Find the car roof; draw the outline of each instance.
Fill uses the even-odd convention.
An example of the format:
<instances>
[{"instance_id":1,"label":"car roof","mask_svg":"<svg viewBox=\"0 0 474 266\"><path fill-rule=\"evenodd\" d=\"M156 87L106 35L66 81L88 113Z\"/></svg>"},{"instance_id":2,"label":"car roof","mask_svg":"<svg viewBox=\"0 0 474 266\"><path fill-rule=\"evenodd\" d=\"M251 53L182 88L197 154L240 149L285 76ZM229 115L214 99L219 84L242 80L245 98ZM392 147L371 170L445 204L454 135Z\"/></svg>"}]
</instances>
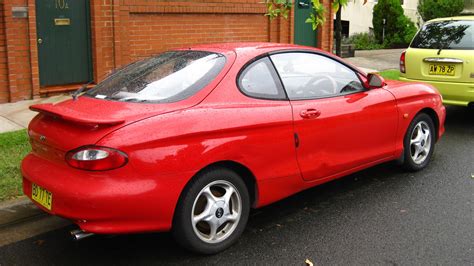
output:
<instances>
[{"instance_id":1,"label":"car roof","mask_svg":"<svg viewBox=\"0 0 474 266\"><path fill-rule=\"evenodd\" d=\"M190 48L216 48L226 50L235 50L248 48L255 49L278 48L289 48L302 47L302 46L290 44L282 43L260 42L229 42L227 43L216 43L206 44L194 45Z\"/></svg>"},{"instance_id":2,"label":"car roof","mask_svg":"<svg viewBox=\"0 0 474 266\"><path fill-rule=\"evenodd\" d=\"M468 15L464 16L459 16L451 17L439 18L427 21L429 22L427 23L441 21L460 20L474 20L474 15Z\"/></svg>"},{"instance_id":3,"label":"car roof","mask_svg":"<svg viewBox=\"0 0 474 266\"><path fill-rule=\"evenodd\" d=\"M259 55L271 52L288 50L293 51L311 51L320 53L344 63L346 65L364 75L366 75L365 71L362 70L348 62L340 60L334 55L318 48L312 47L293 44L282 43L260 42L234 42L232 43L214 43L208 44L194 45L182 48L177 50L197 50L214 52L233 53L244 60L248 60L249 58L253 58Z\"/></svg>"},{"instance_id":4,"label":"car roof","mask_svg":"<svg viewBox=\"0 0 474 266\"><path fill-rule=\"evenodd\" d=\"M251 53L256 53L263 50L267 51L278 50L286 50L290 49L299 50L320 50L316 48L298 45L281 43L259 42L236 42L232 43L213 43L209 44L193 45L185 49L198 50L219 50L223 51L234 52L238 55L246 54Z\"/></svg>"}]
</instances>

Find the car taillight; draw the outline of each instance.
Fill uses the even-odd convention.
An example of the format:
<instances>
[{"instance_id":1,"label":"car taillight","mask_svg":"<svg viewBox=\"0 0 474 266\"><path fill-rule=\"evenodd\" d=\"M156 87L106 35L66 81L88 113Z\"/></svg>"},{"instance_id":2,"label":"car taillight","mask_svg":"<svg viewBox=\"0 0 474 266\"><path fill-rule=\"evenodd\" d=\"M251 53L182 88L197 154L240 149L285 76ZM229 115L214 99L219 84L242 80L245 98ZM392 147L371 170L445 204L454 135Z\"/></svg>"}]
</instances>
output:
<instances>
[{"instance_id":1,"label":"car taillight","mask_svg":"<svg viewBox=\"0 0 474 266\"><path fill-rule=\"evenodd\" d=\"M95 171L112 170L124 166L128 161L128 156L124 153L120 151L110 148L98 146L86 146L70 151L66 155L66 160L69 165L76 168L81 169Z\"/></svg>"},{"instance_id":2,"label":"car taillight","mask_svg":"<svg viewBox=\"0 0 474 266\"><path fill-rule=\"evenodd\" d=\"M403 51L400 57L400 72L402 73L406 73L406 67L405 63L406 51Z\"/></svg>"}]
</instances>

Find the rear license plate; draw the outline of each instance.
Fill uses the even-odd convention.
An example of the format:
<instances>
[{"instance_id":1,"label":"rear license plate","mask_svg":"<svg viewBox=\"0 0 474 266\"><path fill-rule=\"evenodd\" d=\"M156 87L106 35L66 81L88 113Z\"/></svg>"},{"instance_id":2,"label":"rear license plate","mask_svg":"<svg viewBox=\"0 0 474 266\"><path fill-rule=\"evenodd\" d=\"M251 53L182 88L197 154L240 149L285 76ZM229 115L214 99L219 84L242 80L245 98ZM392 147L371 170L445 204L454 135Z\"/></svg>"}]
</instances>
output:
<instances>
[{"instance_id":1,"label":"rear license plate","mask_svg":"<svg viewBox=\"0 0 474 266\"><path fill-rule=\"evenodd\" d=\"M441 75L454 76L455 74L455 65L446 65L430 64L429 67L429 74L432 75Z\"/></svg>"},{"instance_id":2,"label":"rear license plate","mask_svg":"<svg viewBox=\"0 0 474 266\"><path fill-rule=\"evenodd\" d=\"M42 206L49 210L51 210L52 204L52 193L41 187L33 183L32 184L32 199L38 203Z\"/></svg>"}]
</instances>

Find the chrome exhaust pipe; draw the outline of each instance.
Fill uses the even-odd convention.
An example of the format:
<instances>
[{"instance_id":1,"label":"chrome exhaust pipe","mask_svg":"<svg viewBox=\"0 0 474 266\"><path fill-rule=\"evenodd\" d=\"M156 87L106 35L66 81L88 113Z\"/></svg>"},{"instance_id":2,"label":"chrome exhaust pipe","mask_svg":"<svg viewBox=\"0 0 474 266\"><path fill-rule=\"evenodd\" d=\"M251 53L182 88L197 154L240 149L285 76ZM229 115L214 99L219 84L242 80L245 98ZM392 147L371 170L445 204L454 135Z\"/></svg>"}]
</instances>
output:
<instances>
[{"instance_id":1,"label":"chrome exhaust pipe","mask_svg":"<svg viewBox=\"0 0 474 266\"><path fill-rule=\"evenodd\" d=\"M72 235L73 240L78 241L91 236L95 234L91 233L89 233L84 231L80 229L77 229L70 231L71 237Z\"/></svg>"}]
</instances>

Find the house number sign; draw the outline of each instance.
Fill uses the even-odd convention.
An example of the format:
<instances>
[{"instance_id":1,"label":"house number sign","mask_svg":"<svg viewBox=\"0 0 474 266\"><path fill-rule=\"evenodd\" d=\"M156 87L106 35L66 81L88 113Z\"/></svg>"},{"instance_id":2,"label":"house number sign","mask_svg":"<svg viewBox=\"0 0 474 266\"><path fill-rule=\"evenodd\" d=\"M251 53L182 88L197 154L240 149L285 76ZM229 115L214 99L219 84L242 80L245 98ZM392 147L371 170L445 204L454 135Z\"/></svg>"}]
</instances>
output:
<instances>
[{"instance_id":1,"label":"house number sign","mask_svg":"<svg viewBox=\"0 0 474 266\"><path fill-rule=\"evenodd\" d=\"M65 9L69 9L68 4L66 0L54 0L55 2L55 8L57 9L61 9L61 10Z\"/></svg>"}]
</instances>

